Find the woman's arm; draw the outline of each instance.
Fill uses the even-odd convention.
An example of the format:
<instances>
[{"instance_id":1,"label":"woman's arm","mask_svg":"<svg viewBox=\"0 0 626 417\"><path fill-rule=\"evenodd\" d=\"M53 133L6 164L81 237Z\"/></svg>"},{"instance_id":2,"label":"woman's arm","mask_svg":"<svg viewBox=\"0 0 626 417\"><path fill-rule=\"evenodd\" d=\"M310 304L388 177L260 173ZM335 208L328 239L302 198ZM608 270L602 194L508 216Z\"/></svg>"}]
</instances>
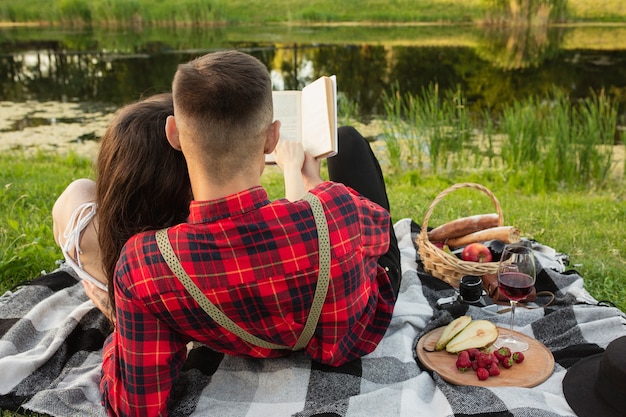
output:
<instances>
[{"instance_id":1,"label":"woman's arm","mask_svg":"<svg viewBox=\"0 0 626 417\"><path fill-rule=\"evenodd\" d=\"M108 292L101 289L92 283L86 280L82 280L82 283L85 289L87 295L98 309L115 325L116 321L115 313L112 308L110 301Z\"/></svg>"}]
</instances>

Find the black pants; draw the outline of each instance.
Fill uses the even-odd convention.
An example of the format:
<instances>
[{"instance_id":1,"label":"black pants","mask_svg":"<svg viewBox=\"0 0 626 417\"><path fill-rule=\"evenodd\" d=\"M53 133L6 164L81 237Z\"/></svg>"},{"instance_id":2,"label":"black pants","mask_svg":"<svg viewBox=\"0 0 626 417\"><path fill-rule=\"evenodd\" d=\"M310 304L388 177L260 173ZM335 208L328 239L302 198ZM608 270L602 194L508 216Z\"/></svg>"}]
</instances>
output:
<instances>
[{"instance_id":1,"label":"black pants","mask_svg":"<svg viewBox=\"0 0 626 417\"><path fill-rule=\"evenodd\" d=\"M368 142L355 128L348 126L338 128L338 154L328 159L328 165L329 177L331 181L342 183L352 188L365 197L378 204L389 211L390 207L381 167ZM390 227L390 245L388 251L378 259L378 263L386 269L396 296L398 295L401 280L400 255L392 221Z\"/></svg>"}]
</instances>

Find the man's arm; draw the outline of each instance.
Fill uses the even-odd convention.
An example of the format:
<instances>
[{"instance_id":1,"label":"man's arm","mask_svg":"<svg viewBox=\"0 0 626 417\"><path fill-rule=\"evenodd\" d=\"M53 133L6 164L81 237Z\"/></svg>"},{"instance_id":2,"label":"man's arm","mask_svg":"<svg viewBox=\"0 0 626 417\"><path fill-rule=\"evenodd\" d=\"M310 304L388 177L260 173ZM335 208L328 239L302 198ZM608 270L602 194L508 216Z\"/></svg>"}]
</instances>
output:
<instances>
[{"instance_id":1,"label":"man's arm","mask_svg":"<svg viewBox=\"0 0 626 417\"><path fill-rule=\"evenodd\" d=\"M301 143L293 141L283 141L278 143L275 152L275 158L278 165L283 170L286 198L291 201L295 201L300 199L311 189L323 181L320 174L320 161L305 153Z\"/></svg>"},{"instance_id":2,"label":"man's arm","mask_svg":"<svg viewBox=\"0 0 626 417\"><path fill-rule=\"evenodd\" d=\"M116 282L115 289L117 320L115 331L107 340L104 347L103 368L103 376L101 382L101 390L103 394L103 402L110 416L166 416L168 411L167 407L173 383L177 378L185 360L186 348L185 343L150 311L140 298L132 296Z\"/></svg>"}]
</instances>

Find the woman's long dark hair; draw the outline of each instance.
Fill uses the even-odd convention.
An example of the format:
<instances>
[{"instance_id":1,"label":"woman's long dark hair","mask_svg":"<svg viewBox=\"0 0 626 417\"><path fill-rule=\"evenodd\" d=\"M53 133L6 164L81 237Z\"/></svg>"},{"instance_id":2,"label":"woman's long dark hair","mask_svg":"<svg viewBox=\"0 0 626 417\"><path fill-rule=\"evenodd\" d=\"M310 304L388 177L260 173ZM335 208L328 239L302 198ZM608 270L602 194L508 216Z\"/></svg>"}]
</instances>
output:
<instances>
[{"instance_id":1,"label":"woman's long dark hair","mask_svg":"<svg viewBox=\"0 0 626 417\"><path fill-rule=\"evenodd\" d=\"M168 93L156 95L124 107L117 112L102 138L97 162L96 197L98 208L98 239L101 251L103 268L108 279L109 297L114 308L113 281L115 267L122 248L130 237L141 231L158 229L180 223L186 219L192 194L186 163L182 153L172 148L167 140L165 133L166 118L173 114L172 96Z\"/></svg>"}]
</instances>

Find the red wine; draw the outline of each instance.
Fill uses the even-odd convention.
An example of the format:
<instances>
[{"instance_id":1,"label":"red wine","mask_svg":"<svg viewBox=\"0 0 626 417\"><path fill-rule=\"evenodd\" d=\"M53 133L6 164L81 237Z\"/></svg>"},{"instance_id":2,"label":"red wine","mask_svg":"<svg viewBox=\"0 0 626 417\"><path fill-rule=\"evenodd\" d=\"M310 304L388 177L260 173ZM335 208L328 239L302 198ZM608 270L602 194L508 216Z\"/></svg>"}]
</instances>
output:
<instances>
[{"instance_id":1,"label":"red wine","mask_svg":"<svg viewBox=\"0 0 626 417\"><path fill-rule=\"evenodd\" d=\"M499 286L506 297L514 301L522 300L530 294L533 286L533 280L529 275L517 272L505 272L499 275Z\"/></svg>"}]
</instances>

